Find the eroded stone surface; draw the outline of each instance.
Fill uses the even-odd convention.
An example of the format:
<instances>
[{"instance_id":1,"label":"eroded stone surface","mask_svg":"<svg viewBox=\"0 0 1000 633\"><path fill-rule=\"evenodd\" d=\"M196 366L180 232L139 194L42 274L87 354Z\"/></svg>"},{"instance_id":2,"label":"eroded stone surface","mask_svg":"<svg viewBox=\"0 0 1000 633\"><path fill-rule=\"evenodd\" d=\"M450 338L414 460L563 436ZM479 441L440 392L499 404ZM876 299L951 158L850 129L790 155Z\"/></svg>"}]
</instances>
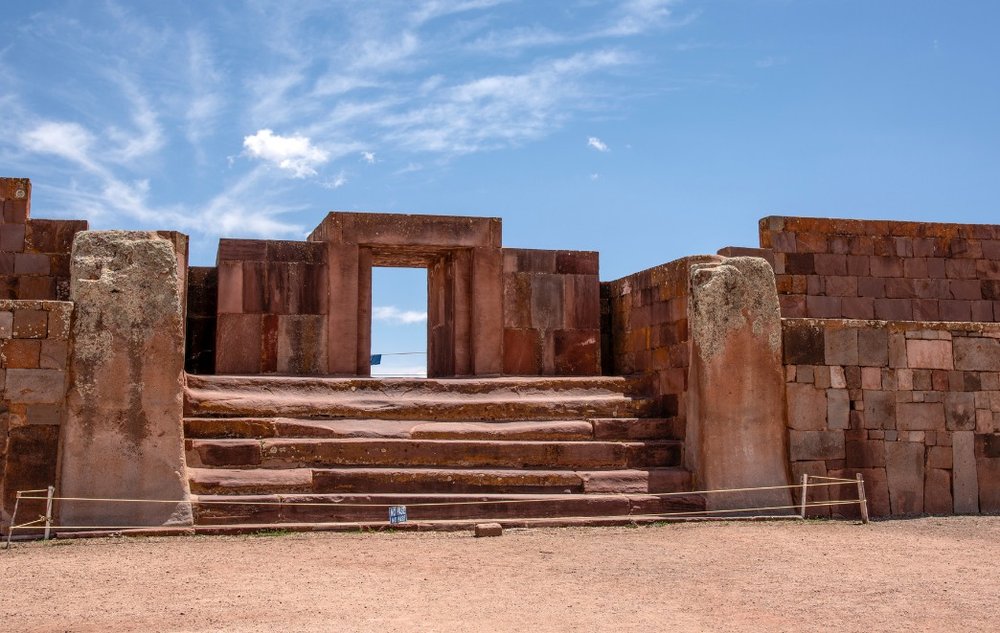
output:
<instances>
[{"instance_id":1,"label":"eroded stone surface","mask_svg":"<svg viewBox=\"0 0 1000 633\"><path fill-rule=\"evenodd\" d=\"M62 524L86 526L135 526L190 524L191 518L183 452L182 411L184 342L182 318L182 290L173 235L168 240L154 233L113 231L81 233L74 243L72 297L78 308L73 328L74 346L70 362L71 377L60 474L60 496L157 500L166 503L111 503L63 502L59 509Z\"/></svg>"}]
</instances>

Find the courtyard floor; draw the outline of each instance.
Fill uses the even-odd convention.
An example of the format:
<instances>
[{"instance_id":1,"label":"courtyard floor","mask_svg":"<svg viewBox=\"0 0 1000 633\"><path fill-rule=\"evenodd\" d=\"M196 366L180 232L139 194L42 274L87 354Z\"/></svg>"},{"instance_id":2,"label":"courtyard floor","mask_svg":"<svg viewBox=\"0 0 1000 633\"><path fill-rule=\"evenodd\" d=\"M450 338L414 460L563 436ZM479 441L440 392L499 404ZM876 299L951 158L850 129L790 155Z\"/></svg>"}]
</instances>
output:
<instances>
[{"instance_id":1,"label":"courtyard floor","mask_svg":"<svg viewBox=\"0 0 1000 633\"><path fill-rule=\"evenodd\" d=\"M261 536L118 538L21 543L0 552L0 628L6 631L838 631L994 631L1000 628L1000 517L950 517L859 523L829 521L677 524L634 528L585 528L508 530L502 537L474 539L469 533L320 533Z\"/></svg>"}]
</instances>

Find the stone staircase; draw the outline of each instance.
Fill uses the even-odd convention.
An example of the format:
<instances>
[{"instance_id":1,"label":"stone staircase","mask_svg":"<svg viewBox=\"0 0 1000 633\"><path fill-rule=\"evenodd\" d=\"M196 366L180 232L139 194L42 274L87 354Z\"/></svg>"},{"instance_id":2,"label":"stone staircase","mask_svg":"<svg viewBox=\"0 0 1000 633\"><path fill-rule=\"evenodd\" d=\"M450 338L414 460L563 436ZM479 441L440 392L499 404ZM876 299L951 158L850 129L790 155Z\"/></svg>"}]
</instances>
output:
<instances>
[{"instance_id":1,"label":"stone staircase","mask_svg":"<svg viewBox=\"0 0 1000 633\"><path fill-rule=\"evenodd\" d=\"M691 475L683 466L683 429L675 418L661 416L656 400L642 395L641 382L620 377L449 379L433 380L219 376L188 376L185 403L185 436L191 493L201 502L194 507L197 527L340 524L385 524L389 505L407 505L409 525L446 529L477 521L498 521L508 526L625 523L633 516L704 510L704 499L694 494L661 497L652 493L691 491Z\"/></svg>"}]
</instances>

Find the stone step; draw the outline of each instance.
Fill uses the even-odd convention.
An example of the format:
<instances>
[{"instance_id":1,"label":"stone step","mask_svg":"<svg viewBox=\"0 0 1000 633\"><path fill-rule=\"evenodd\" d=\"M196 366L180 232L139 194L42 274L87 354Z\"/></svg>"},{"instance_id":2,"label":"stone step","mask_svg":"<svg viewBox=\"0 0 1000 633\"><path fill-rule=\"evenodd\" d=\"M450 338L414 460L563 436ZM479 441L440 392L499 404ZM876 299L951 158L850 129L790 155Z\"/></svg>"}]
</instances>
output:
<instances>
[{"instance_id":1,"label":"stone step","mask_svg":"<svg viewBox=\"0 0 1000 633\"><path fill-rule=\"evenodd\" d=\"M544 442L522 441L421 440L351 438L345 439L186 439L187 465L191 467L228 467L293 468L352 466L467 467L606 470L681 466L683 443L676 441L554 441Z\"/></svg>"},{"instance_id":2,"label":"stone step","mask_svg":"<svg viewBox=\"0 0 1000 633\"><path fill-rule=\"evenodd\" d=\"M409 468L249 469L188 468L191 492L197 494L339 493L398 493L402 492L443 493L520 493L551 494L590 493L655 493L688 491L691 487L691 474L683 468L660 468L601 471Z\"/></svg>"},{"instance_id":3,"label":"stone step","mask_svg":"<svg viewBox=\"0 0 1000 633\"><path fill-rule=\"evenodd\" d=\"M445 439L555 441L680 439L685 435L677 418L603 418L584 420L487 421L465 421L443 422L433 421L332 419L324 420L279 418L185 418L185 437L192 439L235 438L320 438Z\"/></svg>"},{"instance_id":4,"label":"stone step","mask_svg":"<svg viewBox=\"0 0 1000 633\"><path fill-rule=\"evenodd\" d=\"M208 376L188 376L185 392L185 414L191 417L279 417L462 421L471 420L575 420L595 418L657 417L662 407L657 399L636 395L637 381L618 377L449 379L445 380Z\"/></svg>"},{"instance_id":5,"label":"stone step","mask_svg":"<svg viewBox=\"0 0 1000 633\"><path fill-rule=\"evenodd\" d=\"M193 495L195 522L197 526L250 524L267 525L286 523L309 524L348 522L388 522L390 506L406 505L408 522L473 519L480 521L565 517L593 517L626 518L630 515L652 515L679 512L697 512L705 509L703 496L692 494L662 496L635 494L586 495L561 495L419 494L388 493L384 494L327 494L257 495Z\"/></svg>"}]
</instances>

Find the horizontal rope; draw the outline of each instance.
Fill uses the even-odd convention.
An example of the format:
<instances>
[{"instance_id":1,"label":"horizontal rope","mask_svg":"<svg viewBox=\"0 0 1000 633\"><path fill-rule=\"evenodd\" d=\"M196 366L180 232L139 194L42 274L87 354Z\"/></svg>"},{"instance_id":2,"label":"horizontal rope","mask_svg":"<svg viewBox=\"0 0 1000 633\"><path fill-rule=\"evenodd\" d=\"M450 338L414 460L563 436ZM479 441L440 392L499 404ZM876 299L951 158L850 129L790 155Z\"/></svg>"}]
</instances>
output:
<instances>
[{"instance_id":1,"label":"horizontal rope","mask_svg":"<svg viewBox=\"0 0 1000 633\"><path fill-rule=\"evenodd\" d=\"M759 510L799 509L801 505L793 506L778 506L755 508L743 508L720 510L709 510L643 514L615 515L592 515L565 517L476 518L462 519L416 519L407 523L422 522L477 523L503 521L539 521L611 519L616 520L645 519L654 520L658 518L681 517L694 517L700 515L728 513L741 513ZM375 523L388 526L399 525L388 522L355 521L347 522L248 524L216 524L185 526L123 526L119 525L97 526L52 525L52 529L75 530L136 530L175 529L184 530L244 528L262 526L278 528L299 525L332 526L363 526ZM807 508L823 507L856 504L858 500L818 502L805 504ZM784 519L800 519L798 515L755 517L753 518ZM10 529L19 529L29 524L23 524ZM731 517L736 519L750 517Z\"/></svg>"},{"instance_id":2,"label":"horizontal rope","mask_svg":"<svg viewBox=\"0 0 1000 633\"><path fill-rule=\"evenodd\" d=\"M171 500L108 498L57 497L51 497L55 501L71 501L125 503L154 503L177 504L187 503L203 505L286 505L360 507L391 507L406 504L408 507L510 503L520 503L607 498L617 498L629 494L657 497L670 497L788 489L793 490L800 490L803 485L789 485L707 490L682 492L646 493L601 493L557 494L540 496L529 499L474 500L466 501L415 503L381 503L297 502L281 495L274 495L287 500L272 501L256 500L204 500L195 498L188 500ZM826 483L809 483L806 488L857 484L857 480L843 480ZM47 500L49 497L39 497L23 496L24 500ZM323 493L301 493L306 495Z\"/></svg>"}]
</instances>

